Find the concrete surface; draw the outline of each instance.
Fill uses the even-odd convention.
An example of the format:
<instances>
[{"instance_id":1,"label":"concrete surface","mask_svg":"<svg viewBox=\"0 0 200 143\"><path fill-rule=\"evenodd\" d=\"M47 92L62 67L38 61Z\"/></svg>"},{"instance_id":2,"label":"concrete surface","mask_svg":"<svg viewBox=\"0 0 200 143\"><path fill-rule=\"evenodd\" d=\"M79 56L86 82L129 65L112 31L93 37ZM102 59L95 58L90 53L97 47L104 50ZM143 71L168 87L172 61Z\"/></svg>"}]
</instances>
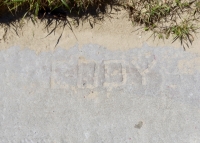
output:
<instances>
[{"instance_id":1,"label":"concrete surface","mask_svg":"<svg viewBox=\"0 0 200 143\"><path fill-rule=\"evenodd\" d=\"M110 51L100 46L87 44L80 49L76 46L68 50L58 49L53 52L47 52L36 55L35 52L27 49L21 50L16 47L0 51L0 143L200 143L200 63L199 56L191 53L185 52L181 49L165 48L156 48L145 45L141 48L137 48L126 51Z\"/></svg>"}]
</instances>

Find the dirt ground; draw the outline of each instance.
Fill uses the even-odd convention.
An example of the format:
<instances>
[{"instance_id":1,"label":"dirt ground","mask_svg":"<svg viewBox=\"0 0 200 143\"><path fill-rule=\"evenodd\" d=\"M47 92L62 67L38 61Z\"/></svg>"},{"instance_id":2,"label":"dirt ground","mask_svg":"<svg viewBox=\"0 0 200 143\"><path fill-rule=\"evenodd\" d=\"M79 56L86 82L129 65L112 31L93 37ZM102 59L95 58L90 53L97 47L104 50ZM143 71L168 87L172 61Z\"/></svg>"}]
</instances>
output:
<instances>
[{"instance_id":1,"label":"dirt ground","mask_svg":"<svg viewBox=\"0 0 200 143\"><path fill-rule=\"evenodd\" d=\"M25 19L18 22L13 22L9 26L2 25L0 31L0 49L6 49L12 46L19 46L22 48L29 48L39 53L43 51L47 51L52 50L59 47L66 49L68 49L77 44L81 47L86 43L97 44L103 46L112 50L126 50L131 48L140 47L145 43L151 46L155 47L169 47L182 48L180 41L176 41L172 44L172 38L167 40L158 39L153 37L151 32L144 31L142 27L133 26L131 21L129 19L128 12L124 10L120 9L121 10L114 10L109 14L105 15L103 20L96 20L95 23L93 18L89 18L85 21L81 21L79 25L71 23L72 25L67 24L63 26L65 24L59 21L54 21L50 23L46 29L47 24L47 20L42 21L38 19L36 23L33 23L31 19ZM198 39L200 36L197 34L193 43L190 47L185 50L191 52L200 53L199 45L200 43ZM71 18L69 21L73 21Z\"/></svg>"}]
</instances>

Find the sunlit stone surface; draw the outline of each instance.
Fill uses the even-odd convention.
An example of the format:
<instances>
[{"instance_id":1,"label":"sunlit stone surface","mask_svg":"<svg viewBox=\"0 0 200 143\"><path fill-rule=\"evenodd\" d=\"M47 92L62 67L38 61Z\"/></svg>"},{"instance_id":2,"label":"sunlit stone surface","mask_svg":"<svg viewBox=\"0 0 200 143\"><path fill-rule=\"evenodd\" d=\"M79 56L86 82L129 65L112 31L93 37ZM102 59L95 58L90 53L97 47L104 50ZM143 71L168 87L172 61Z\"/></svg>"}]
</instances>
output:
<instances>
[{"instance_id":1,"label":"sunlit stone surface","mask_svg":"<svg viewBox=\"0 0 200 143\"><path fill-rule=\"evenodd\" d=\"M53 52L46 52L36 55L34 51L28 50L20 50L20 48L14 47L0 52L0 143L106 143L200 143L200 56L186 52L181 49L165 48L155 48L145 45L141 48L137 48L126 51L110 51L98 45L86 45L81 48L75 46L69 50L58 49Z\"/></svg>"}]
</instances>

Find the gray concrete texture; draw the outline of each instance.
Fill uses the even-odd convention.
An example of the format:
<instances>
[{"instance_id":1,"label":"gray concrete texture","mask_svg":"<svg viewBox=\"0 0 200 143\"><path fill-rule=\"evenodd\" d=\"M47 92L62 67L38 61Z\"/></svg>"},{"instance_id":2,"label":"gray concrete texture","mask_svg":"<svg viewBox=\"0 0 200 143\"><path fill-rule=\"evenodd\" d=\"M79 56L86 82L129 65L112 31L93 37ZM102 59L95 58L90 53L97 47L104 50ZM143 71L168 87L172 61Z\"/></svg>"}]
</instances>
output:
<instances>
[{"instance_id":1,"label":"gray concrete texture","mask_svg":"<svg viewBox=\"0 0 200 143\"><path fill-rule=\"evenodd\" d=\"M88 44L79 49L77 45L68 50L60 48L52 52L43 52L36 56L35 52L28 49L21 50L16 47L0 51L0 143L200 143L200 64L198 64L198 55L186 52L181 49L167 48L156 48L145 45L141 48L136 48L125 51L110 51L102 46Z\"/></svg>"}]
</instances>

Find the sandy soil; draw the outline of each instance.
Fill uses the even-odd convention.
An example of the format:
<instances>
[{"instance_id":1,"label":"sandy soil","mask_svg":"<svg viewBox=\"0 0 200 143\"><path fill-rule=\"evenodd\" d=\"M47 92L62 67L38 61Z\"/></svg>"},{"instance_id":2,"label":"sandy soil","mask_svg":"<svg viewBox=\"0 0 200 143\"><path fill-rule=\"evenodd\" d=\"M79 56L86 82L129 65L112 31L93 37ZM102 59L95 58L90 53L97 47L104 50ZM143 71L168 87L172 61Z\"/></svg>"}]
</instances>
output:
<instances>
[{"instance_id":1,"label":"sandy soil","mask_svg":"<svg viewBox=\"0 0 200 143\"><path fill-rule=\"evenodd\" d=\"M140 47L145 43L151 46L156 47L170 47L180 48L181 46L180 42L176 40L173 44L171 39L164 41L156 38L150 37L152 33L148 32L144 32L141 27L133 27L131 22L128 17L128 13L124 10L119 11L113 11L112 13L105 17L103 21L99 21L91 28L90 22L86 21L80 24L78 27L74 24L71 29L69 25L66 25L64 29L62 24L58 25L54 31L50 34L51 30L55 28L56 22L54 21L48 28L45 28L47 22L43 21L42 23L39 19L35 24L30 20L26 19L20 22L14 24L9 27L2 26L0 29L0 49L6 49L12 46L19 46L22 48L29 48L33 50L37 53L44 51L54 50L56 48L60 47L68 49L77 44L81 47L85 44L91 43L92 44L97 44L105 47L111 50L126 50L131 48ZM187 51L195 52L200 54L199 46L200 42L198 39L200 37L198 33L196 39ZM140 28L139 30L136 29Z\"/></svg>"}]
</instances>

